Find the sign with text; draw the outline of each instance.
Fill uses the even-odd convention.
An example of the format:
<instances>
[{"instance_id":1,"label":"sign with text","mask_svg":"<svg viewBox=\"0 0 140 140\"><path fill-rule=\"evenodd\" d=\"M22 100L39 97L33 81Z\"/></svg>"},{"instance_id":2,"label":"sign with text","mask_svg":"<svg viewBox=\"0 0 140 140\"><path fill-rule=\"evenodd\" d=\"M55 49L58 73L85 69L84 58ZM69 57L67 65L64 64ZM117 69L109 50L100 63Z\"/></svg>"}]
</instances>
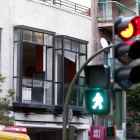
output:
<instances>
[{"instance_id":1,"label":"sign with text","mask_svg":"<svg viewBox=\"0 0 140 140\"><path fill-rule=\"evenodd\" d=\"M35 80L27 79L23 79L23 84L22 82L23 86L28 87L32 87L32 83L33 85L33 87L42 87L42 85L43 81Z\"/></svg>"},{"instance_id":2,"label":"sign with text","mask_svg":"<svg viewBox=\"0 0 140 140\"><path fill-rule=\"evenodd\" d=\"M106 127L104 126L91 126L90 139L91 140L106 140Z\"/></svg>"}]
</instances>

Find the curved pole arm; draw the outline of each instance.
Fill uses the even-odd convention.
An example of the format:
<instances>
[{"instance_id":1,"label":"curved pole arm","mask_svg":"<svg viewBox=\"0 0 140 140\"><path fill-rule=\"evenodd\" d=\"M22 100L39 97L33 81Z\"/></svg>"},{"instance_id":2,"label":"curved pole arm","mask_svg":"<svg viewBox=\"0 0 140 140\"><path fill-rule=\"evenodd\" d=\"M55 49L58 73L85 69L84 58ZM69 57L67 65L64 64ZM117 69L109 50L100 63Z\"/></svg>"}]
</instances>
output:
<instances>
[{"instance_id":1,"label":"curved pole arm","mask_svg":"<svg viewBox=\"0 0 140 140\"><path fill-rule=\"evenodd\" d=\"M66 128L67 124L67 113L69 102L73 88L80 74L86 65L95 57L99 54L106 50L107 49L109 49L113 47L115 45L111 44L113 45L109 45L108 47L100 49L100 50L95 53L89 58L88 58L78 71L74 77L71 83L67 93L64 106L63 117L63 127L62 140L66 140L67 132Z\"/></svg>"}]
</instances>

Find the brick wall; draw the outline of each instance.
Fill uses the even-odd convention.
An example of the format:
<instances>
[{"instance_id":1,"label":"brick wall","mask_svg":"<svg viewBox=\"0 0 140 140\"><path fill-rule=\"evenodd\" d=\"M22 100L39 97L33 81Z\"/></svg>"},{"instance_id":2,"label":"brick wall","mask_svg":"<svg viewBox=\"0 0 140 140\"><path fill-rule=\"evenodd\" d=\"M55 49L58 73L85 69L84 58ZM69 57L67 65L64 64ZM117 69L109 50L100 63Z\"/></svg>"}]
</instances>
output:
<instances>
[{"instance_id":1,"label":"brick wall","mask_svg":"<svg viewBox=\"0 0 140 140\"><path fill-rule=\"evenodd\" d=\"M91 9L92 25L92 43L91 54L93 54L98 51L98 50L102 48L100 41L100 40L102 37L111 42L112 42L112 35L108 32L110 31L108 31L101 29L98 28L98 24L97 20L96 16L97 18L97 14L98 2L100 0L91 0ZM97 64L97 62L99 58L100 56L100 58L104 58L104 53L99 54L96 58L94 58L91 63L92 64Z\"/></svg>"},{"instance_id":2,"label":"brick wall","mask_svg":"<svg viewBox=\"0 0 140 140\"><path fill-rule=\"evenodd\" d=\"M98 2L100 0L91 0L91 9L92 25L92 43L91 54L93 54L98 51L98 50L102 48L100 41L100 40L102 37L111 42L112 42L112 36L111 32L106 30L102 28L98 28L97 16L97 12ZM94 125L97 126L103 126L104 124L104 119L100 118L97 116L95 116L94 119ZM98 62L99 57L102 58L104 58L104 53L102 53L97 56L97 57L92 60L91 64L97 64Z\"/></svg>"}]
</instances>

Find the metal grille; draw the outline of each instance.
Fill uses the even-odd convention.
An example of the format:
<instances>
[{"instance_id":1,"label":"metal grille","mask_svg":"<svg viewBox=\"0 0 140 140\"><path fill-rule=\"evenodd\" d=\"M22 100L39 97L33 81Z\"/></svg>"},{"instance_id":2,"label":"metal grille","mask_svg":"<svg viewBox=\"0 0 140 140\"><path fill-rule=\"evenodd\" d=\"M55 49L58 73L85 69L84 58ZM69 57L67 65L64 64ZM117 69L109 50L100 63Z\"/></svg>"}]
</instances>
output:
<instances>
[{"instance_id":1,"label":"metal grille","mask_svg":"<svg viewBox=\"0 0 140 140\"><path fill-rule=\"evenodd\" d=\"M67 9L71 11L74 11L81 14L88 16L90 16L90 8L87 7L73 2L66 0L39 0L42 1L47 2L47 3L62 7Z\"/></svg>"},{"instance_id":2,"label":"metal grille","mask_svg":"<svg viewBox=\"0 0 140 140\"><path fill-rule=\"evenodd\" d=\"M27 128L27 133L30 138L30 140L62 140L62 129L49 129L35 128Z\"/></svg>"}]
</instances>

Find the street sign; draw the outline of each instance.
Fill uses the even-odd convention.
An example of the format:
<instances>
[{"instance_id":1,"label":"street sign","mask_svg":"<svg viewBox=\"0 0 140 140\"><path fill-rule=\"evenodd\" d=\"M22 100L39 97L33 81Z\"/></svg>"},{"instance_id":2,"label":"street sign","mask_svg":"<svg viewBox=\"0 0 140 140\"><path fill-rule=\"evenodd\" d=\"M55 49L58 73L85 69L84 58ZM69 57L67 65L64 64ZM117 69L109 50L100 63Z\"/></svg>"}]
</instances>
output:
<instances>
[{"instance_id":1,"label":"street sign","mask_svg":"<svg viewBox=\"0 0 140 140\"><path fill-rule=\"evenodd\" d=\"M104 126L91 126L90 139L91 140L106 140L106 127Z\"/></svg>"},{"instance_id":2,"label":"street sign","mask_svg":"<svg viewBox=\"0 0 140 140\"><path fill-rule=\"evenodd\" d=\"M73 112L71 108L69 106L68 110L67 123L70 123L72 121L73 117ZM62 113L62 121L63 119L63 111Z\"/></svg>"}]
</instances>

